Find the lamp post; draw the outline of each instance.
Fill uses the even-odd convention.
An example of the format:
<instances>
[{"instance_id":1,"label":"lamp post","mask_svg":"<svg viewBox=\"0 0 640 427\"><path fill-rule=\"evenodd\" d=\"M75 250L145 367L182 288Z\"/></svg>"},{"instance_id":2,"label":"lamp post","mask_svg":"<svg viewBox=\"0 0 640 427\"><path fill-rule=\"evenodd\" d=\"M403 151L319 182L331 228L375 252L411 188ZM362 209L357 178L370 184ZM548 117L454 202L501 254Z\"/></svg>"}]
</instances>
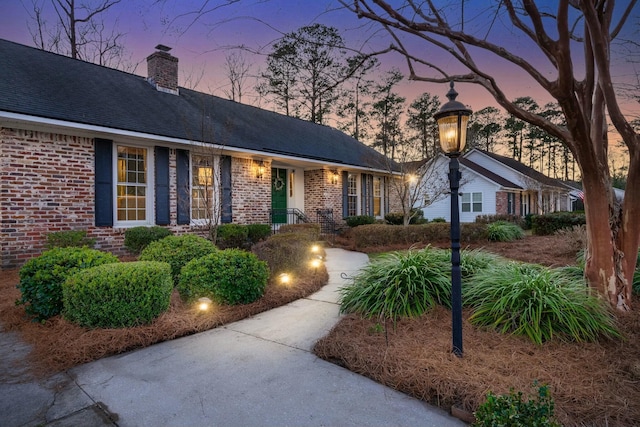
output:
<instances>
[{"instance_id":1,"label":"lamp post","mask_svg":"<svg viewBox=\"0 0 640 427\"><path fill-rule=\"evenodd\" d=\"M459 206L459 187L461 175L458 158L461 154L466 144L467 124L472 111L456 99L458 94L454 89L453 80L450 84L450 89L446 96L449 99L434 116L438 124L441 148L449 158L449 176L451 195L451 259L452 267L451 271L452 279L452 334L453 352L457 357L462 357L463 353L462 326L462 302L460 256L460 229Z\"/></svg>"}]
</instances>

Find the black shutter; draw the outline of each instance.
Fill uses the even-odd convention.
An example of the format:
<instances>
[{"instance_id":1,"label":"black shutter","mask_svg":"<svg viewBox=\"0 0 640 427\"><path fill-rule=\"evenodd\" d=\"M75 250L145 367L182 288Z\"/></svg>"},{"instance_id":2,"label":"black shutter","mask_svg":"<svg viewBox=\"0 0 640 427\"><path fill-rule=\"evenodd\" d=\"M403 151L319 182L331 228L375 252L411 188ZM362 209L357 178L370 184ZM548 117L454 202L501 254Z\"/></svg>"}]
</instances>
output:
<instances>
[{"instance_id":1,"label":"black shutter","mask_svg":"<svg viewBox=\"0 0 640 427\"><path fill-rule=\"evenodd\" d=\"M96 138L94 142L95 160L95 226L102 227L113 226L113 144L112 140Z\"/></svg>"},{"instance_id":2,"label":"black shutter","mask_svg":"<svg viewBox=\"0 0 640 427\"><path fill-rule=\"evenodd\" d=\"M361 174L361 202L360 200L361 208L361 215L369 215L368 208L368 194L367 175L365 174Z\"/></svg>"},{"instance_id":3,"label":"black shutter","mask_svg":"<svg viewBox=\"0 0 640 427\"><path fill-rule=\"evenodd\" d=\"M155 147L155 209L156 219L155 223L158 225L170 225L170 209L169 176L169 148L165 147Z\"/></svg>"},{"instance_id":4,"label":"black shutter","mask_svg":"<svg viewBox=\"0 0 640 427\"><path fill-rule=\"evenodd\" d=\"M190 180L189 157L189 151L177 149L176 152L176 172L177 194L177 224L190 224Z\"/></svg>"},{"instance_id":5,"label":"black shutter","mask_svg":"<svg viewBox=\"0 0 640 427\"><path fill-rule=\"evenodd\" d=\"M342 208L343 214L342 213L343 218L344 218L348 217L348 201L349 203L348 196L348 172L343 170L342 175L342 190L343 210Z\"/></svg>"},{"instance_id":6,"label":"black shutter","mask_svg":"<svg viewBox=\"0 0 640 427\"><path fill-rule=\"evenodd\" d=\"M233 219L232 210L232 185L231 156L222 156L220 162L221 197L221 223L231 223Z\"/></svg>"},{"instance_id":7,"label":"black shutter","mask_svg":"<svg viewBox=\"0 0 640 427\"><path fill-rule=\"evenodd\" d=\"M390 204L389 191L390 187L389 182L389 178L385 176L384 179L384 191L383 189L384 197L384 210L383 214L385 214L385 215L389 213Z\"/></svg>"},{"instance_id":8,"label":"black shutter","mask_svg":"<svg viewBox=\"0 0 640 427\"><path fill-rule=\"evenodd\" d=\"M366 200L367 206L367 215L373 215L373 175L369 174L368 176L367 174L367 202Z\"/></svg>"}]
</instances>

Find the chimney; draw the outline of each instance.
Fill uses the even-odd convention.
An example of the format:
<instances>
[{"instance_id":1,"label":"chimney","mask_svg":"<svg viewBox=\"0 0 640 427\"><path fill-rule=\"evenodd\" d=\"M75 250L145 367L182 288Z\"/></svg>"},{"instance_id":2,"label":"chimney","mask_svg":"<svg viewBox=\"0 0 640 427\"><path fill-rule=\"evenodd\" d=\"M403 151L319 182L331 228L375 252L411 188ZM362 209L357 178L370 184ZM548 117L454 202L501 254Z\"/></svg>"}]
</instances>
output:
<instances>
[{"instance_id":1,"label":"chimney","mask_svg":"<svg viewBox=\"0 0 640 427\"><path fill-rule=\"evenodd\" d=\"M157 90L178 95L178 58L175 57L168 53L172 48L160 44L155 47L156 52L147 57L148 73L148 80Z\"/></svg>"}]
</instances>

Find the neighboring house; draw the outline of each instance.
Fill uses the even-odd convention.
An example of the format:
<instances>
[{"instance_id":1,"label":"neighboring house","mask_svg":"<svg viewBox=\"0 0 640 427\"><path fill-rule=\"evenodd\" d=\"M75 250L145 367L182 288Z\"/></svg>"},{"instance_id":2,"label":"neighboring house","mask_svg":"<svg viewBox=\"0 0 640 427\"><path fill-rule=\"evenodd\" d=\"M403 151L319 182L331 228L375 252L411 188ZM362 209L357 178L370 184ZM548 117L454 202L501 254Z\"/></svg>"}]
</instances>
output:
<instances>
[{"instance_id":1,"label":"neighboring house","mask_svg":"<svg viewBox=\"0 0 640 427\"><path fill-rule=\"evenodd\" d=\"M165 225L177 233L200 231L214 223L297 223L302 217L340 222L345 216L367 214L381 218L395 206L389 190L389 161L382 155L338 130L191 90L178 87L178 60L163 46L147 58L149 79L0 39L0 231L1 267L14 267L41 252L48 232L81 228L97 239L97 248L118 253L123 250L124 230L133 226Z\"/></svg>"},{"instance_id":2,"label":"neighboring house","mask_svg":"<svg viewBox=\"0 0 640 427\"><path fill-rule=\"evenodd\" d=\"M570 187L558 180L550 178L510 158L477 149L472 149L459 158L462 177L460 189L460 222L474 222L477 216L484 215L508 214L523 216L530 213L538 214L571 210ZM442 198L430 204L428 192L423 209L424 217L428 219L442 218L450 222L450 196ZM434 168L437 184L434 188L441 185L443 180L447 181L449 159L441 154L428 167Z\"/></svg>"}]
</instances>

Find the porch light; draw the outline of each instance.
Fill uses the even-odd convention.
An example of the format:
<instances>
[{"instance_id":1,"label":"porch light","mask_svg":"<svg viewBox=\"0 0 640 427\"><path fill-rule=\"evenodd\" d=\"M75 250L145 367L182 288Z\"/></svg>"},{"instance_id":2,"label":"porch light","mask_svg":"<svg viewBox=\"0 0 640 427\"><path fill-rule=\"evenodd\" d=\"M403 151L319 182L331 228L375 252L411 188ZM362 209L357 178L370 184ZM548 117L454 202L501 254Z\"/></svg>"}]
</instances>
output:
<instances>
[{"instance_id":1,"label":"porch light","mask_svg":"<svg viewBox=\"0 0 640 427\"><path fill-rule=\"evenodd\" d=\"M212 304L212 300L206 297L202 297L198 299L198 301L197 306L199 311L203 311L201 312L207 311L211 308Z\"/></svg>"},{"instance_id":2,"label":"porch light","mask_svg":"<svg viewBox=\"0 0 640 427\"><path fill-rule=\"evenodd\" d=\"M458 94L454 89L453 80L450 84L450 89L446 96L449 99L434 116L438 124L441 148L450 159L449 164L449 176L451 195L451 222L450 226L451 244L451 277L452 334L452 345L453 353L458 357L462 357L463 353L462 324L462 302L460 256L460 230L459 207L459 187L461 177L458 158L466 145L467 127L468 121L472 111L463 104L455 100Z\"/></svg>"},{"instance_id":3,"label":"porch light","mask_svg":"<svg viewBox=\"0 0 640 427\"><path fill-rule=\"evenodd\" d=\"M256 178L261 179L263 178L265 172L265 168L264 161L260 160L261 161L258 161L255 168L256 174Z\"/></svg>"},{"instance_id":4,"label":"porch light","mask_svg":"<svg viewBox=\"0 0 640 427\"><path fill-rule=\"evenodd\" d=\"M338 183L339 175L337 170L333 170L331 173L331 182L334 186L335 185Z\"/></svg>"}]
</instances>

